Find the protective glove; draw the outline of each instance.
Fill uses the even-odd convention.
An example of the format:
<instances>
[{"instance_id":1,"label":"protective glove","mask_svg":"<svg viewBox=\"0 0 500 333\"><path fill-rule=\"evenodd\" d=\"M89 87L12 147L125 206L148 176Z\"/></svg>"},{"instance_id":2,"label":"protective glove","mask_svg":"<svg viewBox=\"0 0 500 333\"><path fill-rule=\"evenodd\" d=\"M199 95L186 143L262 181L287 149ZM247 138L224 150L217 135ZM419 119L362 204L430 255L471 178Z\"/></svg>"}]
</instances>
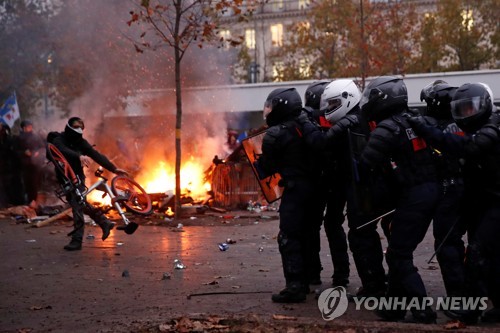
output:
<instances>
[{"instance_id":1,"label":"protective glove","mask_svg":"<svg viewBox=\"0 0 500 333\"><path fill-rule=\"evenodd\" d=\"M359 121L357 116L353 115L347 115L339 120L338 122L329 129L326 135L328 141L332 140L341 135L347 132L347 130L359 124Z\"/></svg>"},{"instance_id":2,"label":"protective glove","mask_svg":"<svg viewBox=\"0 0 500 333\"><path fill-rule=\"evenodd\" d=\"M413 127L425 126L429 125L428 121L422 116L421 115L417 116L412 116L408 114L404 114L405 117L407 117L407 120L409 124Z\"/></svg>"},{"instance_id":3,"label":"protective glove","mask_svg":"<svg viewBox=\"0 0 500 333\"><path fill-rule=\"evenodd\" d=\"M309 122L310 122L309 114L305 111L302 111L298 117L297 116L296 120L299 124L303 125Z\"/></svg>"}]
</instances>

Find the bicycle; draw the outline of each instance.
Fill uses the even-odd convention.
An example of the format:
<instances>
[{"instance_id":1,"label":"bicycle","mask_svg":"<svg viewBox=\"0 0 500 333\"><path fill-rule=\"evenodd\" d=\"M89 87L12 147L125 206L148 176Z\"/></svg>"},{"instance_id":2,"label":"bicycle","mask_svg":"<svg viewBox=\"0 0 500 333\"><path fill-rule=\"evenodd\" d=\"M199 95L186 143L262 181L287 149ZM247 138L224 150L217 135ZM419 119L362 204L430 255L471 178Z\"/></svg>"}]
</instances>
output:
<instances>
[{"instance_id":1,"label":"bicycle","mask_svg":"<svg viewBox=\"0 0 500 333\"><path fill-rule=\"evenodd\" d=\"M104 192L103 198L107 195L111 198L111 206L103 211L104 214L114 208L120 216L124 224L123 226L118 226L117 229L125 231L128 234L133 234L138 227L138 224L129 220L125 215L124 209L129 210L133 213L140 215L149 215L152 211L152 202L149 196L146 192L138 183L128 176L124 175L116 175L111 180L111 185L108 184L108 178L103 176L103 168L99 166L94 175L99 178L94 184L87 188L74 172L69 163L61 152L52 144L48 142L47 149L47 159L55 165L56 174L61 185L61 189L56 191L56 196L64 202L68 193L75 193L79 199L79 203L84 203L88 194L96 189ZM45 224L46 220L38 223Z\"/></svg>"}]
</instances>

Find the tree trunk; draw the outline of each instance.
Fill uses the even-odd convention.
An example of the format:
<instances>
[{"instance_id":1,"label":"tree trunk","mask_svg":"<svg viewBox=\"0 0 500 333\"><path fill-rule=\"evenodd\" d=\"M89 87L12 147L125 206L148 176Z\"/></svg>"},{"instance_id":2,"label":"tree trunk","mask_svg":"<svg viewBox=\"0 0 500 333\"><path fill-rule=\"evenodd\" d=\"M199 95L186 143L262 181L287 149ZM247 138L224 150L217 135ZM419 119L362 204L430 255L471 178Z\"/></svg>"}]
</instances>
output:
<instances>
[{"instance_id":1,"label":"tree trunk","mask_svg":"<svg viewBox=\"0 0 500 333\"><path fill-rule=\"evenodd\" d=\"M181 5L180 1L175 3L176 11L176 19L174 36L175 42L174 50L175 66L175 75L176 97L176 118L175 141L176 158L175 163L175 213L174 218L177 219L181 216L181 179L180 175L181 167L181 138L182 116L181 77L181 54L179 42L179 30L182 13L181 12Z\"/></svg>"}]
</instances>

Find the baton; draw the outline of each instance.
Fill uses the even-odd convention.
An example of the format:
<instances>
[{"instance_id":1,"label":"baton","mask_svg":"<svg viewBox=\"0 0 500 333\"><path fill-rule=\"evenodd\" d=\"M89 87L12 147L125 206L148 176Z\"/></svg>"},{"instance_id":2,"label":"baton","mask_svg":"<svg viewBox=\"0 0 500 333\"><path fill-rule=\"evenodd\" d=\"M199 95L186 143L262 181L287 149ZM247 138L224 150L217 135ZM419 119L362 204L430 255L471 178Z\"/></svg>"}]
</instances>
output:
<instances>
[{"instance_id":1,"label":"baton","mask_svg":"<svg viewBox=\"0 0 500 333\"><path fill-rule=\"evenodd\" d=\"M390 211L379 216L372 220L371 220L360 226L359 226L356 228L357 230L367 225L377 221L381 218L393 213L396 210L394 209Z\"/></svg>"},{"instance_id":2,"label":"baton","mask_svg":"<svg viewBox=\"0 0 500 333\"><path fill-rule=\"evenodd\" d=\"M453 225L452 225L447 233L431 257L428 261L427 263L430 264L432 260L437 254L440 250L451 233L455 227L460 218L458 217L457 217Z\"/></svg>"}]
</instances>

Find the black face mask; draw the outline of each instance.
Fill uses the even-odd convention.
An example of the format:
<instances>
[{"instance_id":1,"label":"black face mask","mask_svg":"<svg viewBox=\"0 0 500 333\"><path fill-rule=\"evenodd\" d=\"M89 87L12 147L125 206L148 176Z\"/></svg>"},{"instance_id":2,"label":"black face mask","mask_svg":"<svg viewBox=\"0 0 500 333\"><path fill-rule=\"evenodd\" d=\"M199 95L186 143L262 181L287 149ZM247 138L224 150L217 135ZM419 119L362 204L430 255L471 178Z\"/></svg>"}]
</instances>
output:
<instances>
[{"instance_id":1,"label":"black face mask","mask_svg":"<svg viewBox=\"0 0 500 333\"><path fill-rule=\"evenodd\" d=\"M72 128L67 124L64 131L64 134L67 139L72 142L78 142L83 140L83 135L82 133L78 133L75 129Z\"/></svg>"}]
</instances>

